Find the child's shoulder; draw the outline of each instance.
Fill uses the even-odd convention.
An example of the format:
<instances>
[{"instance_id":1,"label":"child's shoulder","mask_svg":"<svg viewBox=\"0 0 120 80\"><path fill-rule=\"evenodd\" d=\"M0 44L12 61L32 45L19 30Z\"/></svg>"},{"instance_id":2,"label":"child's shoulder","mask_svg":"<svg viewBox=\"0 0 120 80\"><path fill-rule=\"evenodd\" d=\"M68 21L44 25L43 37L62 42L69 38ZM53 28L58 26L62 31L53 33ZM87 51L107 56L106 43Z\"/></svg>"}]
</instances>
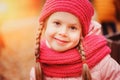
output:
<instances>
[{"instance_id":1,"label":"child's shoulder","mask_svg":"<svg viewBox=\"0 0 120 80\"><path fill-rule=\"evenodd\" d=\"M110 55L109 53L108 55L101 60L99 64L99 66L103 68L108 66L108 67L112 66L110 67L115 67L120 65L117 63L118 62L114 60Z\"/></svg>"},{"instance_id":2,"label":"child's shoulder","mask_svg":"<svg viewBox=\"0 0 120 80\"><path fill-rule=\"evenodd\" d=\"M100 76L101 79L99 80L103 79L101 80L108 80L106 79L115 80L120 80L120 75L119 77L120 73L120 65L109 55L108 55L102 59L92 70L91 68L92 75L95 77L96 76L96 78L99 78L100 75L101 77ZM95 73L95 74L94 75L94 73ZM96 74L97 74L98 75L96 75Z\"/></svg>"}]
</instances>

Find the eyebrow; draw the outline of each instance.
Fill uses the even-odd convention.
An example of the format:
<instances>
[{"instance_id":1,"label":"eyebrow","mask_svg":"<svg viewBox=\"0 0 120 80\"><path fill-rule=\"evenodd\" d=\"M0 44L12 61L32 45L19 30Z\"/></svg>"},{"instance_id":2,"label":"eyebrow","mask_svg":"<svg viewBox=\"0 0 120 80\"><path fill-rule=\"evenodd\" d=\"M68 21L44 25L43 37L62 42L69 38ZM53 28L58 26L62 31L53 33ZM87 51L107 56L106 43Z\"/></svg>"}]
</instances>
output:
<instances>
[{"instance_id":1,"label":"eyebrow","mask_svg":"<svg viewBox=\"0 0 120 80\"><path fill-rule=\"evenodd\" d=\"M81 26L80 22L79 24L76 22L72 23L70 23L70 25ZM62 22L60 19L54 18L53 21L57 21Z\"/></svg>"},{"instance_id":2,"label":"eyebrow","mask_svg":"<svg viewBox=\"0 0 120 80\"><path fill-rule=\"evenodd\" d=\"M80 24L74 23L70 23L70 25L78 25ZM60 21L61 23L61 20L57 19L53 19L53 21Z\"/></svg>"}]
</instances>

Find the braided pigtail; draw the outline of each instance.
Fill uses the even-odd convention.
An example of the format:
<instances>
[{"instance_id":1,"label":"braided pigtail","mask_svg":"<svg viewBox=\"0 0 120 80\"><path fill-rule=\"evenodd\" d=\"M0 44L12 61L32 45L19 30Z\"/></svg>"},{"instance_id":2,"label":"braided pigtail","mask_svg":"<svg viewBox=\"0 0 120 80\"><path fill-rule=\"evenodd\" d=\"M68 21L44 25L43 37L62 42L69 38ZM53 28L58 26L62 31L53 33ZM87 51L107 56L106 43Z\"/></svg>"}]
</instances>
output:
<instances>
[{"instance_id":1,"label":"braided pigtail","mask_svg":"<svg viewBox=\"0 0 120 80\"><path fill-rule=\"evenodd\" d=\"M36 59L35 70L35 74L36 80L43 80L42 70L41 69L40 62L38 62L40 58L40 42L42 34L43 28L43 23L41 21L40 26L38 30L38 32L36 38L36 44L35 53Z\"/></svg>"},{"instance_id":2,"label":"braided pigtail","mask_svg":"<svg viewBox=\"0 0 120 80\"><path fill-rule=\"evenodd\" d=\"M83 66L82 71L82 80L92 80L89 68L86 62L86 55L82 44L79 43L78 48L79 53L80 52L82 59ZM81 43L82 43L82 42L81 41Z\"/></svg>"}]
</instances>

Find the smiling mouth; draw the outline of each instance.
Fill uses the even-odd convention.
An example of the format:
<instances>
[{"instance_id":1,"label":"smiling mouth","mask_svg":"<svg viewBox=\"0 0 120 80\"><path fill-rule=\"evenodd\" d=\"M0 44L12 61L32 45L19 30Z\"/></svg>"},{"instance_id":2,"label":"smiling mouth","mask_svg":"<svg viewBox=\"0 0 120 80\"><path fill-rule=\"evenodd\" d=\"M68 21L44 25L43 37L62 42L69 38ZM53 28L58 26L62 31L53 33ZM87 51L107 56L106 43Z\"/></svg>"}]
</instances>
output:
<instances>
[{"instance_id":1,"label":"smiling mouth","mask_svg":"<svg viewBox=\"0 0 120 80\"><path fill-rule=\"evenodd\" d=\"M68 41L63 40L56 38L54 38L57 42L58 43L62 44L60 43L64 44L62 43L67 43Z\"/></svg>"}]
</instances>

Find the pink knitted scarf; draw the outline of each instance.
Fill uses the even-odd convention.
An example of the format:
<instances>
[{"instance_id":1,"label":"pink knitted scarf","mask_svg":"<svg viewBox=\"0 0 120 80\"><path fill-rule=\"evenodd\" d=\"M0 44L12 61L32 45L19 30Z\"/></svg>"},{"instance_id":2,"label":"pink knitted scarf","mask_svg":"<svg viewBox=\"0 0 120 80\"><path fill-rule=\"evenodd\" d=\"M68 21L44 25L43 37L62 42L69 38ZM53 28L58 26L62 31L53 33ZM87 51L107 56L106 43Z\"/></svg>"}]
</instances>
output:
<instances>
[{"instance_id":1,"label":"pink knitted scarf","mask_svg":"<svg viewBox=\"0 0 120 80\"><path fill-rule=\"evenodd\" d=\"M60 53L62 52L57 52L47 47L45 41L42 41L41 43L41 47L40 60L39 60L42 65L42 69L44 74L48 76L55 77L76 77L81 75L82 71L82 65L81 56L77 49L76 48ZM103 59L106 55L110 53L110 51L109 47L107 47L106 43L107 43L105 38L103 36L93 35L92 36L88 36L84 38L84 40L83 44L86 54L86 58L87 58L86 60L88 65L90 69L92 68Z\"/></svg>"}]
</instances>

